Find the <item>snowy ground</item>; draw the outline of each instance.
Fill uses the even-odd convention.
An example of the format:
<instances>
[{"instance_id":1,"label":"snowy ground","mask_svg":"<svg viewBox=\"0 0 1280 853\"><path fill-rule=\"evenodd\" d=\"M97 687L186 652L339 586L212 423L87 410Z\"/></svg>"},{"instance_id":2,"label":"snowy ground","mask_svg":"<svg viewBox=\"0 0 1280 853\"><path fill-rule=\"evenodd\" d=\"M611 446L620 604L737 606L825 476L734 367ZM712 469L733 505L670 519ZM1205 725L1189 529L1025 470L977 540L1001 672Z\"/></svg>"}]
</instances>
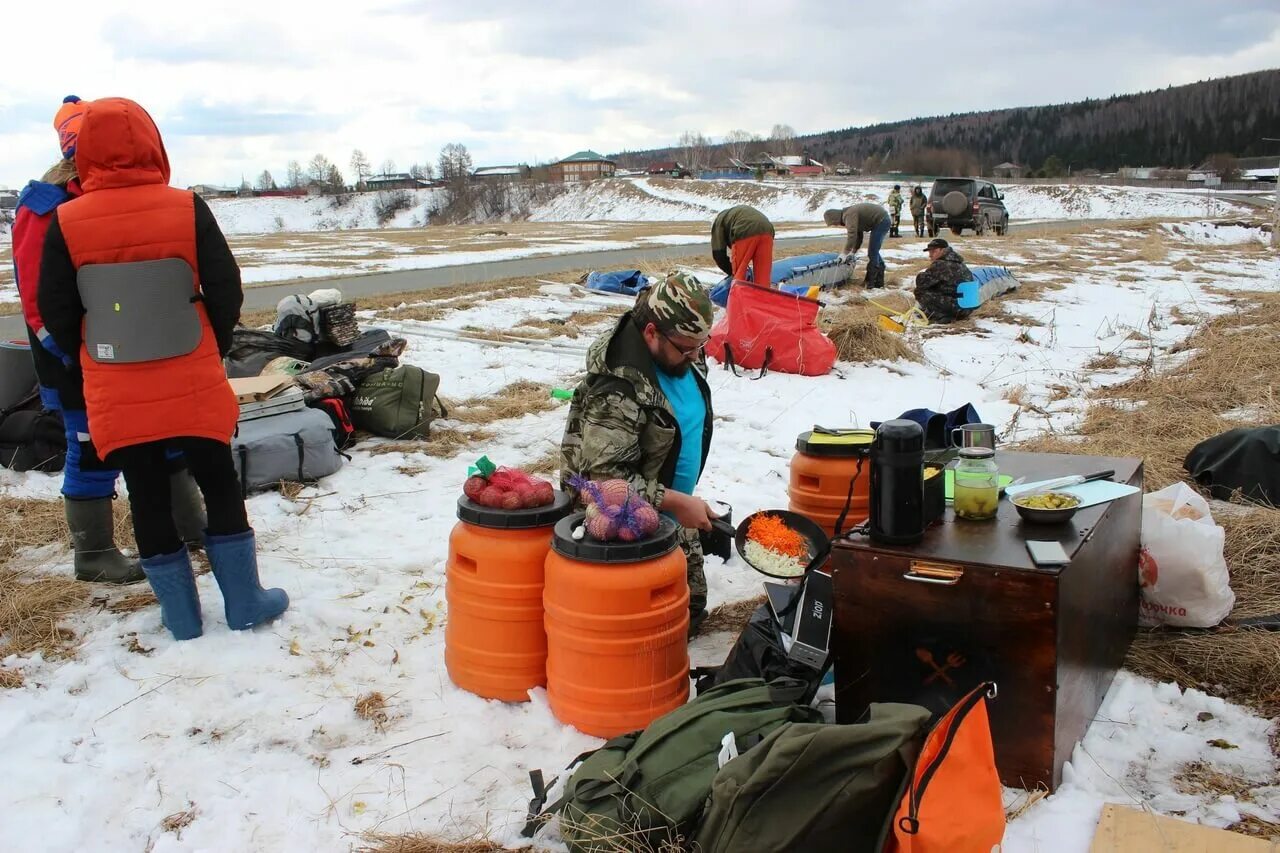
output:
<instances>
[{"instance_id":1,"label":"snowy ground","mask_svg":"<svg viewBox=\"0 0 1280 853\"><path fill-rule=\"evenodd\" d=\"M487 262L522 257L657 245L704 243L709 221L724 207L744 203L755 205L779 225L779 236L839 236L821 225L822 210L870 199L884 201L893 184L828 180L710 181L641 178L598 181L570 187L550 200L532 205L528 223L500 222L485 226L424 226L438 202L437 189L406 191L412 204L380 224L377 212L381 192L342 196L340 206L330 197L223 199L209 204L240 259L246 284ZM1078 185L1006 186L1005 201L1015 227L1048 220L1079 219L1184 218L1208 215L1203 194L1190 191ZM0 304L16 302L8 233L0 233ZM1219 199L1211 215L1240 215L1248 210ZM904 207L903 233L910 231L910 211Z\"/></svg>"},{"instance_id":2,"label":"snowy ground","mask_svg":"<svg viewBox=\"0 0 1280 853\"><path fill-rule=\"evenodd\" d=\"M74 620L84 645L70 662L8 659L0 663L25 673L25 687L0 692L0 804L0 850L341 850L354 845L360 832L430 831L461 837L477 831L514 843L522 822L529 768L556 770L596 741L555 721L540 690L523 706L484 701L452 686L443 667L444 563L455 501L470 462L483 452L503 464L525 464L559 445L564 407L496 424L497 437L446 460L418 453L374 455L359 447L344 469L291 500L272 491L249 499L264 581L290 591L292 608L272 626L234 635L225 626L212 577L201 577L206 636L179 645L162 628L155 607L119 616L97 609ZM1028 285L1054 280L1061 289L1026 290L1007 307L1041 325L986 320L964 335L923 333L927 363L840 364L840 375L805 378L772 373L758 382L710 371L717 416L715 441L699 494L731 503L737 514L786 505L786 473L795 435L815 423L863 425L920 405L944 411L969 401L1007 436L1076 422L1087 390L1123 377L1130 368L1101 372L1086 367L1098 354L1114 352L1135 363L1161 359L1192 331L1185 313L1215 314L1228 309L1220 292L1277 288L1280 264L1270 253L1233 251L1211 225L1167 233L1168 257L1155 262L1132 259L1136 231L1025 241L1004 260ZM1004 850L1085 853L1103 802L1137 803L1222 827L1248 812L1275 816L1280 790L1259 787L1251 804L1180 790L1175 778L1189 760L1263 784L1279 769L1266 741L1270 723L1220 700L1121 674L1057 790L1010 824ZM461 308L430 324L384 316L376 322L408 338L407 360L443 374L442 393L456 400L491 393L519 379L570 387L591 337L550 339L535 350L442 337L465 326L512 330L526 317L565 317L577 311L626 304L558 284L533 295ZM712 605L754 597L762 579L741 564L708 559ZM58 477L0 471L0 484L12 495L55 496ZM388 719L381 728L354 715L355 697L376 690L388 697ZM695 664L720 661L734 637L724 633L698 638L691 649ZM50 545L30 556L45 572L69 573L69 555ZM921 240L894 241L889 266L920 258ZM1086 254L1093 261L1087 273L1056 273L1053 264ZM164 829L164 817L191 809L195 818L178 832Z\"/></svg>"}]
</instances>

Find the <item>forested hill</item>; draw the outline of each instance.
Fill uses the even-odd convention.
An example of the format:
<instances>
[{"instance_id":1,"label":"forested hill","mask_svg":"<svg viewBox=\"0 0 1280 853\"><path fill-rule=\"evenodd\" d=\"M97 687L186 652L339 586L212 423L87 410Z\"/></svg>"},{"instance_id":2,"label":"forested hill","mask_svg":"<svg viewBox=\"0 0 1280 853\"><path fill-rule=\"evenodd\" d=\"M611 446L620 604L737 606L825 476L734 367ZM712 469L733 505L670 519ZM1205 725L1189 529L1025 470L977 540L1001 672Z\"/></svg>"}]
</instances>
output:
<instances>
[{"instance_id":1,"label":"forested hill","mask_svg":"<svg viewBox=\"0 0 1280 853\"><path fill-rule=\"evenodd\" d=\"M926 171L940 155L963 156L968 166L984 169L1008 160L1037 169L1052 155L1077 168L1112 170L1124 166L1194 167L1216 153L1226 152L1239 156L1270 154L1278 145L1261 141L1263 137L1280 137L1280 70L1269 70L1159 90L1051 106L1026 107L921 118L761 142L762 147L775 154L785 147L828 164L842 162L871 171L897 168L906 171ZM623 157L631 162L678 158L682 149L675 148L649 152L629 152Z\"/></svg>"}]
</instances>

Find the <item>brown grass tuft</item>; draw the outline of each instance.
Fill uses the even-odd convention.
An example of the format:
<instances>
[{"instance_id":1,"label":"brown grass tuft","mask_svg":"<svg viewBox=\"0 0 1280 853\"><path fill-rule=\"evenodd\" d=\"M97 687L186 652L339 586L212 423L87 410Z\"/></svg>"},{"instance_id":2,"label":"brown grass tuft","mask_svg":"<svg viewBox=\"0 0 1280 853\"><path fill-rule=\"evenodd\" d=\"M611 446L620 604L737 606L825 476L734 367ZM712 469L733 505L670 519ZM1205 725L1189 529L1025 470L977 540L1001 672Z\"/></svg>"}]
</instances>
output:
<instances>
[{"instance_id":1,"label":"brown grass tuft","mask_svg":"<svg viewBox=\"0 0 1280 853\"><path fill-rule=\"evenodd\" d=\"M65 657L71 653L77 636L59 624L62 619L85 606L89 600L89 587L67 576L51 576L3 568L0 572L0 659L11 654L24 655L39 651L47 659Z\"/></svg>"},{"instance_id":2,"label":"brown grass tuft","mask_svg":"<svg viewBox=\"0 0 1280 853\"><path fill-rule=\"evenodd\" d=\"M480 395L455 403L445 403L449 410L449 420L470 425L485 425L498 421L551 410L558 404L550 395L552 389L550 385L522 380L503 387L491 395Z\"/></svg>"},{"instance_id":3,"label":"brown grass tuft","mask_svg":"<svg viewBox=\"0 0 1280 853\"><path fill-rule=\"evenodd\" d=\"M0 669L0 689L16 689L22 687L25 681L24 676L21 670L13 669Z\"/></svg>"},{"instance_id":4,"label":"brown grass tuft","mask_svg":"<svg viewBox=\"0 0 1280 853\"><path fill-rule=\"evenodd\" d=\"M5 564L17 554L27 549L62 541L69 548L70 542L65 520L64 502L60 499L52 500L6 496L0 496L0 565ZM128 501L115 501L114 525L116 542L119 547L134 548L131 517Z\"/></svg>"},{"instance_id":5,"label":"brown grass tuft","mask_svg":"<svg viewBox=\"0 0 1280 853\"><path fill-rule=\"evenodd\" d=\"M831 307L824 310L820 319L821 328L836 345L838 360L861 363L885 360L889 361L904 360L918 362L922 361L922 354L916 345L908 340L901 334L887 331L879 326L878 318L883 312L869 304L858 303L851 305Z\"/></svg>"},{"instance_id":6,"label":"brown grass tuft","mask_svg":"<svg viewBox=\"0 0 1280 853\"><path fill-rule=\"evenodd\" d=\"M386 698L381 692L375 691L358 696L353 707L356 714L361 719L372 722L379 731L383 730L389 719Z\"/></svg>"},{"instance_id":7,"label":"brown grass tuft","mask_svg":"<svg viewBox=\"0 0 1280 853\"><path fill-rule=\"evenodd\" d=\"M735 633L740 632L746 625L751 615L758 607L766 602L766 595L760 595L753 598L741 601L722 604L712 609L701 626L700 633L704 635L721 631Z\"/></svg>"},{"instance_id":8,"label":"brown grass tuft","mask_svg":"<svg viewBox=\"0 0 1280 853\"><path fill-rule=\"evenodd\" d=\"M194 803L189 801L188 809L169 815L162 820L161 827L163 831L175 833L180 840L181 831L192 823L199 812Z\"/></svg>"},{"instance_id":9,"label":"brown grass tuft","mask_svg":"<svg viewBox=\"0 0 1280 853\"><path fill-rule=\"evenodd\" d=\"M557 445L551 447L542 455L520 467L527 473L550 477L559 471L562 460L561 448Z\"/></svg>"},{"instance_id":10,"label":"brown grass tuft","mask_svg":"<svg viewBox=\"0 0 1280 853\"><path fill-rule=\"evenodd\" d=\"M466 840L454 841L444 840L433 834L419 833L412 833L401 835L393 835L377 833L369 833L361 836L369 845L357 848L357 853L496 853L508 849L483 837L476 837Z\"/></svg>"}]
</instances>

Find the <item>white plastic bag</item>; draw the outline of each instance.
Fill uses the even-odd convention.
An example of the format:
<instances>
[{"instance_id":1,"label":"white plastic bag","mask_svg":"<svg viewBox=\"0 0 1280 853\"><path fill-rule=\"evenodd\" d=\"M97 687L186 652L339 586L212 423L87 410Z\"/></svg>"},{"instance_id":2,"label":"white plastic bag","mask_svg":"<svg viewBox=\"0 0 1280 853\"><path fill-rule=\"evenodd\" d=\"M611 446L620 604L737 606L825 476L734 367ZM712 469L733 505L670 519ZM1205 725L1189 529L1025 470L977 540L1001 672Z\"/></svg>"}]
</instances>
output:
<instances>
[{"instance_id":1,"label":"white plastic bag","mask_svg":"<svg viewBox=\"0 0 1280 853\"><path fill-rule=\"evenodd\" d=\"M1224 529L1213 521L1208 503L1185 483L1178 483L1144 496L1141 535L1143 550L1140 558L1139 575L1142 595L1139 622L1145 626L1213 627L1222 621L1233 608L1235 596L1229 585L1229 575L1224 556Z\"/></svg>"}]
</instances>

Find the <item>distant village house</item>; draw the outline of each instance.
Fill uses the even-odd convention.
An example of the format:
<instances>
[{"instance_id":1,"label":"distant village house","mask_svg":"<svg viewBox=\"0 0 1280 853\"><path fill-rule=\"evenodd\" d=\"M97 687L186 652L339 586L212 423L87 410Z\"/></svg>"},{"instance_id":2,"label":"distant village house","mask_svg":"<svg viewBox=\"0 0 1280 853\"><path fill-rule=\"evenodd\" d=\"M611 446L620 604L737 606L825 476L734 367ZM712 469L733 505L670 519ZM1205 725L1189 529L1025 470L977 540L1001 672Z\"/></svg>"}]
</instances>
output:
<instances>
[{"instance_id":1,"label":"distant village house","mask_svg":"<svg viewBox=\"0 0 1280 853\"><path fill-rule=\"evenodd\" d=\"M505 180L512 181L530 178L530 168L525 165L507 165L476 168L471 175L475 179L484 181L497 180Z\"/></svg>"},{"instance_id":2,"label":"distant village house","mask_svg":"<svg viewBox=\"0 0 1280 853\"><path fill-rule=\"evenodd\" d=\"M616 163L589 149L576 153L550 166L550 180L554 182L574 183L613 176L616 170Z\"/></svg>"},{"instance_id":3,"label":"distant village house","mask_svg":"<svg viewBox=\"0 0 1280 853\"><path fill-rule=\"evenodd\" d=\"M997 178L1016 179L1024 177L1027 171L1026 167L1012 162L1007 161L996 166L992 170L992 175Z\"/></svg>"},{"instance_id":4,"label":"distant village house","mask_svg":"<svg viewBox=\"0 0 1280 853\"><path fill-rule=\"evenodd\" d=\"M414 177L408 173L389 173L391 174L376 175L365 178L363 182L365 188L369 191L377 191L407 189L420 189L429 186L428 182Z\"/></svg>"},{"instance_id":5,"label":"distant village house","mask_svg":"<svg viewBox=\"0 0 1280 853\"><path fill-rule=\"evenodd\" d=\"M649 176L665 176L673 178L679 178L690 177L692 173L690 170L677 161L664 161L651 164L646 171Z\"/></svg>"}]
</instances>

